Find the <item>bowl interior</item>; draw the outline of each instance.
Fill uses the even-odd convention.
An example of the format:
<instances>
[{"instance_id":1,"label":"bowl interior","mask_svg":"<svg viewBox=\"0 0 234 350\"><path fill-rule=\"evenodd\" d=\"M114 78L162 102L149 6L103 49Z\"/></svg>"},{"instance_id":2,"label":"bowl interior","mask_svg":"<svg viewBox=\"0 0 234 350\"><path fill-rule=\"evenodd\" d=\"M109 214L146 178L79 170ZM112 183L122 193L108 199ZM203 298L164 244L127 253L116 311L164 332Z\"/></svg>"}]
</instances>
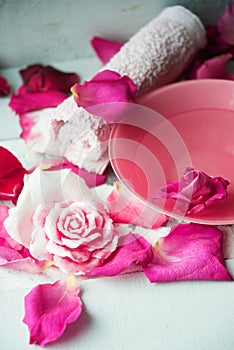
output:
<instances>
[{"instance_id":1,"label":"bowl interior","mask_svg":"<svg viewBox=\"0 0 234 350\"><path fill-rule=\"evenodd\" d=\"M211 224L229 224L234 223L234 82L223 80L196 80L184 82L175 83L156 90L139 99L139 104L124 121L115 125L112 131L110 141L110 157L112 165L118 177L128 188L148 205L173 217L186 219L190 221ZM186 216L186 208L182 208L175 200L152 200L154 193L166 182L176 182L180 180L183 172L187 165L200 170L211 176L221 176L229 181L228 196L224 201L217 201L200 213Z\"/></svg>"}]
</instances>

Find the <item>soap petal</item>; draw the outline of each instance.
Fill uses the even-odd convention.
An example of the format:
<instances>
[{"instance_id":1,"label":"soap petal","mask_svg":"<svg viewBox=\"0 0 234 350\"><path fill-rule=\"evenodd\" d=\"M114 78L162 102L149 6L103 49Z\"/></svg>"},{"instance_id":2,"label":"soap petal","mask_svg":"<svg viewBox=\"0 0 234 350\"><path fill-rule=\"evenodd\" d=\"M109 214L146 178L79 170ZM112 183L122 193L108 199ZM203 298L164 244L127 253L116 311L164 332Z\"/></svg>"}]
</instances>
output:
<instances>
[{"instance_id":1,"label":"soap petal","mask_svg":"<svg viewBox=\"0 0 234 350\"><path fill-rule=\"evenodd\" d=\"M66 281L58 281L53 284L42 284L35 287L25 296L25 315L23 321L29 328L30 336L29 344L36 344L43 346L58 339L64 331L67 325L77 320L81 313L82 309L82 303L79 294L80 291L73 276Z\"/></svg>"},{"instance_id":2,"label":"soap petal","mask_svg":"<svg viewBox=\"0 0 234 350\"><path fill-rule=\"evenodd\" d=\"M153 265L145 267L144 271L146 275L151 282L167 282L181 280L233 280L224 265L222 242L223 238L222 232L217 228L213 226L190 223L191 224L180 224L173 228L169 235L159 239L159 241L155 244L154 249L155 256Z\"/></svg>"}]
</instances>

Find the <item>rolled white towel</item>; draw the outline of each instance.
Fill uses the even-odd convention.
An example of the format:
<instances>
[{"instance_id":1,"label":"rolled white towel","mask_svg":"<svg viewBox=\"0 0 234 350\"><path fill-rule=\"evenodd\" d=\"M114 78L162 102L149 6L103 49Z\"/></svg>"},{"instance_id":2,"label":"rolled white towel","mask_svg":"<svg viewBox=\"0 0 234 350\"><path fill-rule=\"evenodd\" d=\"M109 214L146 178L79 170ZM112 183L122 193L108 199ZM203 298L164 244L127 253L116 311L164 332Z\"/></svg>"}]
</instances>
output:
<instances>
[{"instance_id":1,"label":"rolled white towel","mask_svg":"<svg viewBox=\"0 0 234 350\"><path fill-rule=\"evenodd\" d=\"M110 61L103 69L107 69L115 71L123 75L128 75L136 85L137 89L137 94L141 95L148 91L174 81L187 67L198 51L205 46L206 42L205 30L201 22L198 17L188 10L181 6L174 6L167 8L157 17L144 27L132 37ZM76 165L90 171L98 173L102 173L105 169L108 163L108 145L107 141L110 133L110 128L105 121L88 113L82 108L77 106L72 96L55 109L51 120L50 131L50 147L47 147L47 151L55 155L59 155L63 154L67 159Z\"/></svg>"}]
</instances>

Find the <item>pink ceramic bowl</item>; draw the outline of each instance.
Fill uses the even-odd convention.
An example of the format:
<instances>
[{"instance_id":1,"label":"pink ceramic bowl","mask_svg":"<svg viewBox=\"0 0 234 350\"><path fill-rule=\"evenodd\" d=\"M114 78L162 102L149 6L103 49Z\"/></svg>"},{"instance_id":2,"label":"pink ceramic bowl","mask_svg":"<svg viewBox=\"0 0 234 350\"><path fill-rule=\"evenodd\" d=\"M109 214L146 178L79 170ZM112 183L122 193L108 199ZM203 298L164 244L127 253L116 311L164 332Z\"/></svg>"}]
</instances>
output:
<instances>
[{"instance_id":1,"label":"pink ceramic bowl","mask_svg":"<svg viewBox=\"0 0 234 350\"><path fill-rule=\"evenodd\" d=\"M212 224L229 224L234 223L234 81L215 80L191 80L172 84L154 91L140 98L138 102L141 106L135 106L130 114L125 120L114 127L110 139L110 159L117 176L132 192L144 201L147 206L153 207L156 211L165 213L176 218L183 218L193 222ZM155 202L152 198L154 193L166 182L174 182L179 181L184 170L188 165L211 176L221 176L229 181L228 196L224 201L215 201L211 206L200 213L192 215L186 215L176 204L176 200L163 200Z\"/></svg>"}]
</instances>

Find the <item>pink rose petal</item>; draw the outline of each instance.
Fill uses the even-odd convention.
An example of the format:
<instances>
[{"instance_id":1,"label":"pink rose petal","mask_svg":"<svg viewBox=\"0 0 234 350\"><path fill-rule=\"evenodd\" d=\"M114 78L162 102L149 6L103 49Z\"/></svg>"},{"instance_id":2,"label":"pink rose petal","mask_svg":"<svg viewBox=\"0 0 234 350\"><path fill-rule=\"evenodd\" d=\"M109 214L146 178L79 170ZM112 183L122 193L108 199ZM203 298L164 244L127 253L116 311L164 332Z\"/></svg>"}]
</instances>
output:
<instances>
[{"instance_id":1,"label":"pink rose petal","mask_svg":"<svg viewBox=\"0 0 234 350\"><path fill-rule=\"evenodd\" d=\"M232 4L229 4L225 11L219 20L218 24L218 28L220 33L221 38L227 43L231 45L234 45L234 3L230 3Z\"/></svg>"},{"instance_id":2,"label":"pink rose petal","mask_svg":"<svg viewBox=\"0 0 234 350\"><path fill-rule=\"evenodd\" d=\"M155 194L153 198L155 199L159 198L176 199L185 205L187 210L186 213L189 214L193 213L197 213L203 210L212 204L215 200L224 200L227 196L227 187L229 184L229 182L221 177L211 177L201 171L195 170L193 168L187 167L184 172L182 178L179 182L169 183L164 184Z\"/></svg>"},{"instance_id":3,"label":"pink rose petal","mask_svg":"<svg viewBox=\"0 0 234 350\"><path fill-rule=\"evenodd\" d=\"M106 202L109 214L113 221L117 223L132 224L143 227L156 229L161 226L164 222L168 220L168 217L162 214L161 215L157 212L149 207L146 207L145 203L136 197L120 184L117 181L114 185L114 188L110 195L107 197Z\"/></svg>"},{"instance_id":4,"label":"pink rose petal","mask_svg":"<svg viewBox=\"0 0 234 350\"><path fill-rule=\"evenodd\" d=\"M64 331L67 325L76 321L80 315L82 310L82 303L79 294L80 291L76 283L75 279L72 277L65 281L58 281L53 284L44 284L34 287L25 298L25 315L23 321L29 328L30 336L29 344L36 344L43 346L58 339Z\"/></svg>"},{"instance_id":5,"label":"pink rose petal","mask_svg":"<svg viewBox=\"0 0 234 350\"><path fill-rule=\"evenodd\" d=\"M136 87L130 78L126 75L121 77L118 73L108 70L104 70L93 77L90 81L86 81L82 84L75 84L71 90L78 106L88 110L89 113L99 116L111 122L116 122L120 117L126 103L132 103L135 101Z\"/></svg>"},{"instance_id":6,"label":"pink rose petal","mask_svg":"<svg viewBox=\"0 0 234 350\"><path fill-rule=\"evenodd\" d=\"M26 88L26 92L34 92L57 91L62 91L65 93L69 93L71 86L78 82L80 77L75 73L67 73L56 69L51 66L44 66L40 64L34 64L22 70L20 70L20 74L22 78L24 85Z\"/></svg>"},{"instance_id":7,"label":"pink rose petal","mask_svg":"<svg viewBox=\"0 0 234 350\"><path fill-rule=\"evenodd\" d=\"M127 270L133 266L144 266L150 263L153 259L153 252L150 244L142 237L139 235L130 233L125 236L121 237L119 240L118 246L114 252L110 256L102 265L93 269L86 274L89 276L114 276L119 274Z\"/></svg>"},{"instance_id":8,"label":"pink rose petal","mask_svg":"<svg viewBox=\"0 0 234 350\"><path fill-rule=\"evenodd\" d=\"M38 110L50 107L55 107L62 102L68 97L65 93L58 91L47 91L45 92L41 92L27 93L23 94L21 93L16 95L12 95L9 105L13 111L17 114L22 114L31 111Z\"/></svg>"},{"instance_id":9,"label":"pink rose petal","mask_svg":"<svg viewBox=\"0 0 234 350\"><path fill-rule=\"evenodd\" d=\"M9 95L10 91L10 88L6 79L0 76L0 97L4 97L8 95Z\"/></svg>"},{"instance_id":10,"label":"pink rose petal","mask_svg":"<svg viewBox=\"0 0 234 350\"><path fill-rule=\"evenodd\" d=\"M8 207L4 205L0 205L0 246L3 247L12 248L16 250L18 250L22 249L22 245L15 241L7 232L3 223L8 216L9 207L8 209Z\"/></svg>"},{"instance_id":11,"label":"pink rose petal","mask_svg":"<svg viewBox=\"0 0 234 350\"><path fill-rule=\"evenodd\" d=\"M76 174L80 176L80 177L84 179L88 187L93 188L91 187L99 186L105 183L107 179L107 174L101 175L89 172L74 165L64 158L55 158L53 159L45 159L40 162L40 168L43 170L48 170L52 171L53 170L70 169Z\"/></svg>"},{"instance_id":12,"label":"pink rose petal","mask_svg":"<svg viewBox=\"0 0 234 350\"><path fill-rule=\"evenodd\" d=\"M23 180L24 176L27 172L19 161L10 151L5 148L0 146L0 159L1 163L0 172L0 200L9 200L16 201L22 189L23 185Z\"/></svg>"},{"instance_id":13,"label":"pink rose petal","mask_svg":"<svg viewBox=\"0 0 234 350\"><path fill-rule=\"evenodd\" d=\"M123 44L113 41L98 37L97 38L96 36L92 38L90 42L97 55L104 65L121 49L121 48Z\"/></svg>"},{"instance_id":14,"label":"pink rose petal","mask_svg":"<svg viewBox=\"0 0 234 350\"><path fill-rule=\"evenodd\" d=\"M226 66L227 62L234 56L230 53L220 55L207 60L197 69L196 76L197 79L210 79L214 78L219 79L225 79L234 80L234 75L229 74L226 69Z\"/></svg>"},{"instance_id":15,"label":"pink rose petal","mask_svg":"<svg viewBox=\"0 0 234 350\"><path fill-rule=\"evenodd\" d=\"M172 229L169 235L163 238L160 238L154 247L155 254L153 266L145 267L144 270L146 275L151 282L166 282L180 280L232 280L232 279L224 265L222 246L222 233L217 227L191 223L189 224L181 224Z\"/></svg>"}]
</instances>

